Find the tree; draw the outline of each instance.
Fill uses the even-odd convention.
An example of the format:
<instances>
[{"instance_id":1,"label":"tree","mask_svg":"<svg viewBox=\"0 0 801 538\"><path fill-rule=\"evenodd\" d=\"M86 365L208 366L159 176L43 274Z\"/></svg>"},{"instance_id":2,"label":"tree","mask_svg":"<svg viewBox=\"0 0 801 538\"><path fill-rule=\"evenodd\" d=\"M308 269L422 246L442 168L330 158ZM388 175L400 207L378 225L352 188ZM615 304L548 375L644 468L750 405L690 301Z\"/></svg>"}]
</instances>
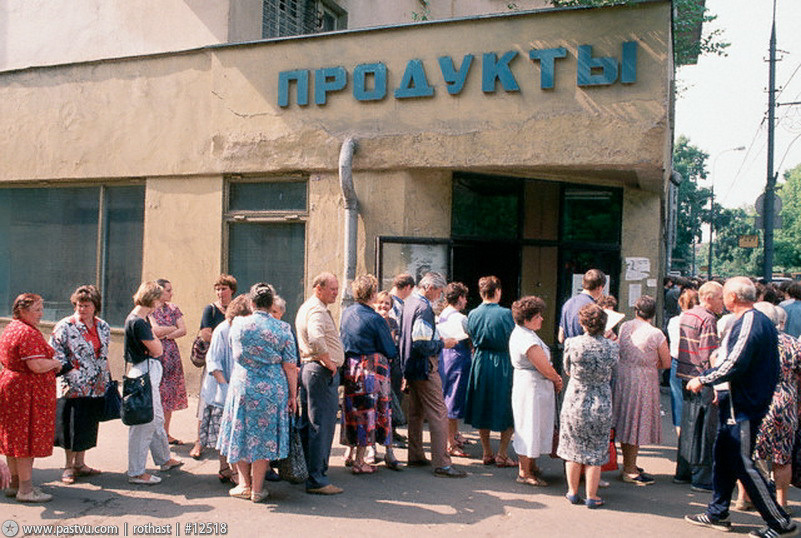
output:
<instances>
[{"instance_id":1,"label":"tree","mask_svg":"<svg viewBox=\"0 0 801 538\"><path fill-rule=\"evenodd\" d=\"M674 144L673 161L673 169L681 175L683 179L678 189L678 203L676 245L672 254L674 260L683 260L685 269L689 271L693 253L692 249L694 244L701 240L701 226L703 222L708 222L708 211L707 207L711 194L710 189L698 187L698 182L707 178L706 162L709 155L690 143L689 139L685 135L680 135Z\"/></svg>"},{"instance_id":2,"label":"tree","mask_svg":"<svg viewBox=\"0 0 801 538\"><path fill-rule=\"evenodd\" d=\"M710 54L725 55L725 50L731 43L721 41L722 30L716 29L704 35L698 31L704 23L708 23L716 19L716 15L710 14L704 3L697 0L674 0L675 14L673 22L674 38L674 62L678 65L694 64L700 54ZM636 3L638 0L550 0L553 6L591 6L596 7Z\"/></svg>"},{"instance_id":3,"label":"tree","mask_svg":"<svg viewBox=\"0 0 801 538\"><path fill-rule=\"evenodd\" d=\"M778 193L782 203L782 209L780 213L782 218L782 228L775 230L774 253L776 265L782 267L786 270L801 268L801 163L794 168L786 171L784 175L784 182L779 186Z\"/></svg>"},{"instance_id":4,"label":"tree","mask_svg":"<svg viewBox=\"0 0 801 538\"><path fill-rule=\"evenodd\" d=\"M743 275L759 275L762 267L763 252L762 248L744 248L739 246L739 239L741 235L756 234L753 224L755 215L742 208L731 209L721 207L716 203L714 247L712 273L724 277Z\"/></svg>"}]
</instances>

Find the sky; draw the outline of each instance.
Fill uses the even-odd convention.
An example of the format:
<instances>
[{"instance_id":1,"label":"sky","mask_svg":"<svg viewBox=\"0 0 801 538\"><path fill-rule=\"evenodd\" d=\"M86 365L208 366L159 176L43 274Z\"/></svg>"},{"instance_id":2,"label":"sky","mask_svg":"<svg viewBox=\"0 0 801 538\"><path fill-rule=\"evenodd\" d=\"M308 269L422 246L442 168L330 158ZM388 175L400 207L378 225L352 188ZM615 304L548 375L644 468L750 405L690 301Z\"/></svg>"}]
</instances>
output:
<instances>
[{"instance_id":1,"label":"sky","mask_svg":"<svg viewBox=\"0 0 801 538\"><path fill-rule=\"evenodd\" d=\"M677 72L677 85L684 88L676 98L675 136L686 135L692 144L709 154L708 170L712 177L701 184L708 187L714 182L716 200L725 207L739 207L753 204L758 195L764 190L767 176L767 160L768 56L772 17L772 0L706 0L706 6L718 18L705 26L705 32L719 27L725 31L720 40L731 43L726 56L702 55L696 65L680 67ZM785 52L777 52L776 86L783 89L777 96L777 103L801 101L801 0L777 0L776 27L777 49ZM801 105L781 106L776 109L775 151L775 170L779 172L779 183L785 170L801 164ZM745 145L746 151L727 151Z\"/></svg>"}]
</instances>

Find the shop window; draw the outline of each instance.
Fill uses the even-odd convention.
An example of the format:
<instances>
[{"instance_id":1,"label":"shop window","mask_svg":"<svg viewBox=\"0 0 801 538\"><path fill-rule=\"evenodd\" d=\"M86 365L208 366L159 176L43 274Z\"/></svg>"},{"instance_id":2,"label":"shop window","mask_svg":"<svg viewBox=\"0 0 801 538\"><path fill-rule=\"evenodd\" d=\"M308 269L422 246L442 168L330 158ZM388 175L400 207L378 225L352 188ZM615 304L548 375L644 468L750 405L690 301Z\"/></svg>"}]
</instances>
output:
<instances>
[{"instance_id":1,"label":"shop window","mask_svg":"<svg viewBox=\"0 0 801 538\"><path fill-rule=\"evenodd\" d=\"M496 239L517 239L519 234L522 192L522 180L466 175L454 176L453 185L452 214L452 233L453 237Z\"/></svg>"},{"instance_id":2,"label":"shop window","mask_svg":"<svg viewBox=\"0 0 801 538\"><path fill-rule=\"evenodd\" d=\"M44 321L56 321L74 312L69 297L78 285L98 282L103 296L102 317L113 326L121 326L132 305L130 298L141 280L144 197L144 185L102 186L55 188L0 188L0 226L5 231L0 236L0 316L10 316L13 299L20 293L33 292L43 296L45 310Z\"/></svg>"},{"instance_id":3,"label":"shop window","mask_svg":"<svg viewBox=\"0 0 801 538\"><path fill-rule=\"evenodd\" d=\"M308 34L336 30L347 28L347 13L331 0L263 0L262 29L262 38L270 38Z\"/></svg>"},{"instance_id":4,"label":"shop window","mask_svg":"<svg viewBox=\"0 0 801 538\"><path fill-rule=\"evenodd\" d=\"M376 264L380 287L384 290L392 289L392 283L395 276L403 273L412 274L416 283L425 274L432 271L442 273L446 278L450 276L451 243L449 239L389 237L377 237L376 252Z\"/></svg>"},{"instance_id":5,"label":"shop window","mask_svg":"<svg viewBox=\"0 0 801 538\"><path fill-rule=\"evenodd\" d=\"M620 240L620 234L622 214L622 192L618 189L597 189L581 187L569 187L564 189L562 217L562 241L579 241L612 243L617 244Z\"/></svg>"},{"instance_id":6,"label":"shop window","mask_svg":"<svg viewBox=\"0 0 801 538\"><path fill-rule=\"evenodd\" d=\"M282 179L231 181L228 185L228 209L226 213L227 230L228 272L237 278L240 291L245 292L256 282L264 281L274 286L277 293L287 301L287 310L284 320L292 324L298 308L304 299L305 257L305 222L308 216L307 199L307 180L292 178Z\"/></svg>"}]
</instances>

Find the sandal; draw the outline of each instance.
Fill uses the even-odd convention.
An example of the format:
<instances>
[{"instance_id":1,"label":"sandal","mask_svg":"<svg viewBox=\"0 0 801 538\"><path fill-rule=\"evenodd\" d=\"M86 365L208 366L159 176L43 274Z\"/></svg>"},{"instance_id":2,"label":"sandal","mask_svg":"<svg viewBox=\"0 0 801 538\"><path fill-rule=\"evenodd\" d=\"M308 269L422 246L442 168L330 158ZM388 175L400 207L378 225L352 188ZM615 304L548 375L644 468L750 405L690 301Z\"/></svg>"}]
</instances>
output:
<instances>
[{"instance_id":1,"label":"sandal","mask_svg":"<svg viewBox=\"0 0 801 538\"><path fill-rule=\"evenodd\" d=\"M92 468L85 464L78 468L74 468L74 476L79 477L94 476L102 474L102 471Z\"/></svg>"},{"instance_id":2,"label":"sandal","mask_svg":"<svg viewBox=\"0 0 801 538\"><path fill-rule=\"evenodd\" d=\"M67 467L69 468L64 468L61 478L61 482L68 485L71 485L75 483L75 472L73 468Z\"/></svg>"},{"instance_id":3,"label":"sandal","mask_svg":"<svg viewBox=\"0 0 801 538\"><path fill-rule=\"evenodd\" d=\"M522 484L539 487L544 487L549 486L547 482L540 478L535 476L529 477L518 476L516 479L516 482Z\"/></svg>"},{"instance_id":4,"label":"sandal","mask_svg":"<svg viewBox=\"0 0 801 538\"><path fill-rule=\"evenodd\" d=\"M495 463L498 468L505 468L518 467L518 462L508 457L504 456L495 456Z\"/></svg>"},{"instance_id":5,"label":"sandal","mask_svg":"<svg viewBox=\"0 0 801 538\"><path fill-rule=\"evenodd\" d=\"M196 460L200 459L203 453L203 446L201 445L199 441L197 441L192 448L189 453L190 457L191 457Z\"/></svg>"},{"instance_id":6,"label":"sandal","mask_svg":"<svg viewBox=\"0 0 801 538\"><path fill-rule=\"evenodd\" d=\"M484 456L482 460L483 465L492 465L496 463L496 460L494 456Z\"/></svg>"},{"instance_id":7,"label":"sandal","mask_svg":"<svg viewBox=\"0 0 801 538\"><path fill-rule=\"evenodd\" d=\"M366 463L359 464L354 462L351 472L356 475L367 474L372 474L378 471L376 466L370 465Z\"/></svg>"},{"instance_id":8,"label":"sandal","mask_svg":"<svg viewBox=\"0 0 801 538\"><path fill-rule=\"evenodd\" d=\"M469 455L465 452L464 451L461 446L457 445L455 445L448 449L448 453L450 456L461 457L469 457Z\"/></svg>"},{"instance_id":9,"label":"sandal","mask_svg":"<svg viewBox=\"0 0 801 538\"><path fill-rule=\"evenodd\" d=\"M168 443L171 445L175 445L179 446L185 444L181 440L171 437L168 438Z\"/></svg>"},{"instance_id":10,"label":"sandal","mask_svg":"<svg viewBox=\"0 0 801 538\"><path fill-rule=\"evenodd\" d=\"M227 483L235 483L232 479L233 475L233 471L230 466L219 470L217 474L219 481L224 484Z\"/></svg>"}]
</instances>

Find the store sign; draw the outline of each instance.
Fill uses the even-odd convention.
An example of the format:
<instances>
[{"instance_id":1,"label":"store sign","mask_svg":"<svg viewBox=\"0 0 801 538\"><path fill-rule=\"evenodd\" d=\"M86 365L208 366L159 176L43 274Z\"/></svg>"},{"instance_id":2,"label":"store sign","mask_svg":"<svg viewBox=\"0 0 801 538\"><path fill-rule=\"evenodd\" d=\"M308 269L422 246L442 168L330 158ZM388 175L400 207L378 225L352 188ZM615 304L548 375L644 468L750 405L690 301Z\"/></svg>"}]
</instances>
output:
<instances>
[{"instance_id":1,"label":"store sign","mask_svg":"<svg viewBox=\"0 0 801 538\"><path fill-rule=\"evenodd\" d=\"M426 65L422 59L408 59L398 86L392 90L392 96L397 100L434 97L436 86L429 81L431 71L438 71L448 95L455 96L461 93L470 72L480 70L482 91L487 94L495 93L499 86L506 92L521 92L518 76L523 80L533 75L534 69L519 67L514 71L512 65L521 54L516 50L510 50L499 56L495 52L482 53L480 63L473 54L467 54L456 64L451 56L439 56L437 66ZM290 97L294 92L294 103L300 106L308 106L311 97L316 105L324 106L327 102L329 94L345 91L349 80L353 97L359 102L380 101L388 96L388 67L384 62L358 64L351 73L343 66L283 71L278 74L278 107L289 107L292 101ZM593 57L592 45L579 45L577 51L576 85L580 87L605 86L617 83L634 84L637 78L637 41L622 42L620 61L615 57ZM566 47L544 49L531 49L527 55L533 63L539 64L540 72L539 89L551 90L556 86L555 64L567 57Z\"/></svg>"},{"instance_id":2,"label":"store sign","mask_svg":"<svg viewBox=\"0 0 801 538\"><path fill-rule=\"evenodd\" d=\"M747 235L739 235L738 240L738 246L741 248L757 248L759 245L759 235L753 234Z\"/></svg>"}]
</instances>

